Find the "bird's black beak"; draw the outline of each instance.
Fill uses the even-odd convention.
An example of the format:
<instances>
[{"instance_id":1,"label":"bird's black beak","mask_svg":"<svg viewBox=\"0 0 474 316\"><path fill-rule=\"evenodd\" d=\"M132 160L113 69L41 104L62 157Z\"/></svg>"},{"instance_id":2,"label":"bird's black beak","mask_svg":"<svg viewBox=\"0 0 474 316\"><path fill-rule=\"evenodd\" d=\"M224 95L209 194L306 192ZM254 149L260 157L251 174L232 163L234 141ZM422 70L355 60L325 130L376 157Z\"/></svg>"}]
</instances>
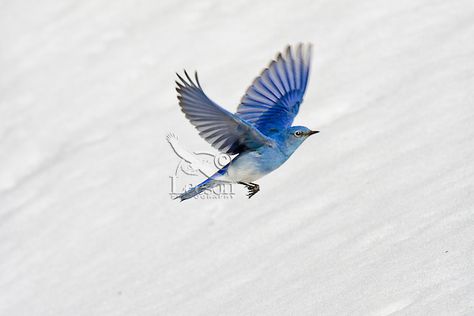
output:
<instances>
[{"instance_id":1,"label":"bird's black beak","mask_svg":"<svg viewBox=\"0 0 474 316\"><path fill-rule=\"evenodd\" d=\"M319 133L319 131L309 131L308 134L308 136Z\"/></svg>"}]
</instances>

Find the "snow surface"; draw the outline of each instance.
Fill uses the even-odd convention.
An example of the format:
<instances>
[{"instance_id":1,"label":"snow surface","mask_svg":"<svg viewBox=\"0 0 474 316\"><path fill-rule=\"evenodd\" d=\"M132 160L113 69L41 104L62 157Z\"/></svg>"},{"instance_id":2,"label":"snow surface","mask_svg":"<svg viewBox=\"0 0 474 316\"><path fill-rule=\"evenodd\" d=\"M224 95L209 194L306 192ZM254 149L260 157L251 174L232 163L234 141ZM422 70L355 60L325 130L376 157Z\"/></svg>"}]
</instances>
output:
<instances>
[{"instance_id":1,"label":"snow surface","mask_svg":"<svg viewBox=\"0 0 474 316\"><path fill-rule=\"evenodd\" d=\"M379 0L257 1L21 1L3 0L0 9L0 315L474 315L474 1ZM249 201L243 187L238 187L233 200L192 200L181 203L170 199L170 176L179 161L165 140L168 131L179 135L181 144L192 151L207 151L211 149L179 111L174 88L175 71L199 69L201 82L209 96L233 112L250 82L287 43L314 42L314 63L305 101L295 122L322 131L308 140L283 167L259 181L262 190Z\"/></svg>"}]
</instances>

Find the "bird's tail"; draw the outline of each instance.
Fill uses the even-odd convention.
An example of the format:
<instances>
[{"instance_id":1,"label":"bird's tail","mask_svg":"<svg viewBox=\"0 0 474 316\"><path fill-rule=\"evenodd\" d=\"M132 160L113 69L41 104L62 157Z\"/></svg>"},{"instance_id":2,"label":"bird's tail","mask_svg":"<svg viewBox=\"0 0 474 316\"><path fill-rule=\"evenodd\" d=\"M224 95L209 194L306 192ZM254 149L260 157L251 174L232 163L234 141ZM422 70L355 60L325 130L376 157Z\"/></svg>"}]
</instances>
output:
<instances>
[{"instance_id":1,"label":"bird's tail","mask_svg":"<svg viewBox=\"0 0 474 316\"><path fill-rule=\"evenodd\" d=\"M219 170L212 176L207 179L201 183L192 188L178 196L173 199L178 199L179 197L180 201L183 201L189 199L199 194L208 189L211 189L220 184L226 183L226 181L218 180L221 177L226 173L228 168L231 164L229 163Z\"/></svg>"},{"instance_id":2,"label":"bird's tail","mask_svg":"<svg viewBox=\"0 0 474 316\"><path fill-rule=\"evenodd\" d=\"M212 177L210 177L201 183L183 193L173 199L178 199L178 198L182 201L189 199L199 194L208 189L211 189L216 186L222 183L222 181L216 180Z\"/></svg>"}]
</instances>

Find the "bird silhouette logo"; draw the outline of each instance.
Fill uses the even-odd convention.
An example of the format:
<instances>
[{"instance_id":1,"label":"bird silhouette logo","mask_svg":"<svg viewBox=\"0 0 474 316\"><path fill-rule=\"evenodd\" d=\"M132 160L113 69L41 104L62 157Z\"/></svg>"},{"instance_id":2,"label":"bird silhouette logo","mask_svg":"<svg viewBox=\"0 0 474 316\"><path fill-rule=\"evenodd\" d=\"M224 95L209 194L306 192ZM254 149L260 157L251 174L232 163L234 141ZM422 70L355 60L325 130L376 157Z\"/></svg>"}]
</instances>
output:
<instances>
[{"instance_id":1,"label":"bird silhouette logo","mask_svg":"<svg viewBox=\"0 0 474 316\"><path fill-rule=\"evenodd\" d=\"M208 177L215 173L219 169L220 169L229 163L232 159L228 154L220 153L214 154L206 152L191 152L187 150L181 145L177 136L173 133L169 133L166 137L166 139L173 151L180 159L180 161L175 170L175 176L181 173L191 176L204 176Z\"/></svg>"}]
</instances>

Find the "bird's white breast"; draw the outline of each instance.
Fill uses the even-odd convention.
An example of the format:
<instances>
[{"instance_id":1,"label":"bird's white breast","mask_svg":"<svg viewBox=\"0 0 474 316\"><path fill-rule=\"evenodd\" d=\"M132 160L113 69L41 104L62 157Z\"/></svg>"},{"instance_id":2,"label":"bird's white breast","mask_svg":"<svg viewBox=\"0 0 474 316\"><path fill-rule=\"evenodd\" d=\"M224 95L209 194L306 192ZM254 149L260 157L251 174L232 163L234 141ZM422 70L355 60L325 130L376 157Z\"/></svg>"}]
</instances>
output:
<instances>
[{"instance_id":1,"label":"bird's white breast","mask_svg":"<svg viewBox=\"0 0 474 316\"><path fill-rule=\"evenodd\" d=\"M272 152L268 151L262 154L258 152L251 152L245 153L233 160L228 168L228 169L221 179L225 181L238 182L253 182L269 173L279 167L283 162L280 156L280 152L278 151Z\"/></svg>"}]
</instances>

